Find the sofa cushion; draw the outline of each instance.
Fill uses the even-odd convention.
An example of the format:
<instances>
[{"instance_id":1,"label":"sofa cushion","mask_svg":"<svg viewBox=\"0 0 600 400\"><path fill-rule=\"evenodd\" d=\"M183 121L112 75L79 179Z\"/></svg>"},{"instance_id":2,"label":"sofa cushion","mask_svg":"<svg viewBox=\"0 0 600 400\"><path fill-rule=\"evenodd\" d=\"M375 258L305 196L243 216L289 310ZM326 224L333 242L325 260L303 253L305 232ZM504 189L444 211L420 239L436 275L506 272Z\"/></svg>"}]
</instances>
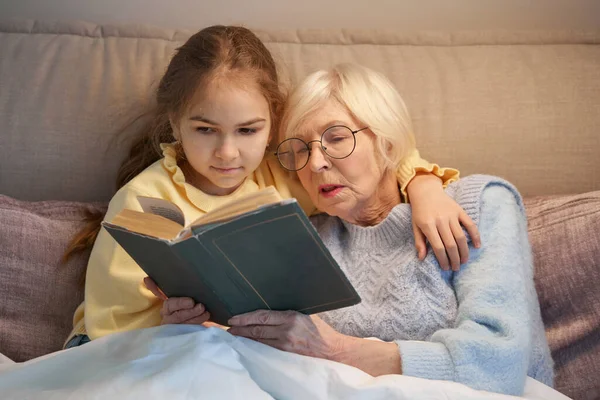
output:
<instances>
[{"instance_id":1,"label":"sofa cushion","mask_svg":"<svg viewBox=\"0 0 600 400\"><path fill-rule=\"evenodd\" d=\"M535 281L547 336L555 364L555 388L569 396L578 399L591 399L600 398L600 381L595 372L600 372L600 191L575 195L530 198L525 200L529 224L529 234L535 260Z\"/></svg>"},{"instance_id":2,"label":"sofa cushion","mask_svg":"<svg viewBox=\"0 0 600 400\"><path fill-rule=\"evenodd\" d=\"M0 305L0 352L16 361L23 361L61 349L65 339L72 327L72 314L83 298L83 277L89 253L78 255L64 265L60 260L71 238L81 228L87 209L104 211L105 205L57 201L29 202L20 201L0 195L0 294L2 298Z\"/></svg>"}]
</instances>

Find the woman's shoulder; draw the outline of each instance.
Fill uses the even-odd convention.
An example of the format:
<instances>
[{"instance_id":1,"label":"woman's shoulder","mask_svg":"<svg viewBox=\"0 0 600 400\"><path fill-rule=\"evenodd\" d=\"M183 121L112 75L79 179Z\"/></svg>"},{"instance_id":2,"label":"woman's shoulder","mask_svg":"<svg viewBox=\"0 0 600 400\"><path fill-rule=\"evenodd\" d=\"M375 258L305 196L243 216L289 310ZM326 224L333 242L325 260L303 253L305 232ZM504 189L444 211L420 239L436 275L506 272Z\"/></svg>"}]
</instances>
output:
<instances>
[{"instance_id":1,"label":"woman's shoulder","mask_svg":"<svg viewBox=\"0 0 600 400\"><path fill-rule=\"evenodd\" d=\"M518 207L523 208L522 198L518 190L513 184L502 178L494 176L477 174L465 177L449 185L445 192L458 203L477 224L481 210L484 203L488 204L495 203L499 204L509 202L516 203Z\"/></svg>"},{"instance_id":2,"label":"woman's shoulder","mask_svg":"<svg viewBox=\"0 0 600 400\"><path fill-rule=\"evenodd\" d=\"M470 193L476 195L480 195L485 190L491 187L501 187L508 191L520 196L516 187L510 182L501 177L483 174L475 174L464 177L462 177L458 180L448 185L447 190L448 194L454 197L464 196Z\"/></svg>"}]
</instances>

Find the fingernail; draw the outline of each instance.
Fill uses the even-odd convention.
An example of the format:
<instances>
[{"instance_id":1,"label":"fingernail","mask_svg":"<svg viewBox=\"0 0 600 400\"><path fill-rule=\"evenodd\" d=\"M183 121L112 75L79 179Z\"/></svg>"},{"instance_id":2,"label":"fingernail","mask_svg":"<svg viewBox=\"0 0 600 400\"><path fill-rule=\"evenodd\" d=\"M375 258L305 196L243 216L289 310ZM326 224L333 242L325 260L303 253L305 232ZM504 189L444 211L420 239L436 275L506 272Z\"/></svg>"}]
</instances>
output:
<instances>
[{"instance_id":1,"label":"fingernail","mask_svg":"<svg viewBox=\"0 0 600 400\"><path fill-rule=\"evenodd\" d=\"M228 320L228 325L235 325L236 322L238 322L238 318L234 317L233 317Z\"/></svg>"}]
</instances>

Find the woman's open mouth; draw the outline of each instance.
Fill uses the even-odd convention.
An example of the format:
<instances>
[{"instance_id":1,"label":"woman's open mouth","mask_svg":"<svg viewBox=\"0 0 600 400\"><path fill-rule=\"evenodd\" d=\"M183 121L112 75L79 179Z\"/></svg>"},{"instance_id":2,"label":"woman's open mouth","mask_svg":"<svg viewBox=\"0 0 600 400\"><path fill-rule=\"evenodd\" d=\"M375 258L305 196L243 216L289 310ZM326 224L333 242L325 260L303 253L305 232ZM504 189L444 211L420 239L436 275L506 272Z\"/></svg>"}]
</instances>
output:
<instances>
[{"instance_id":1,"label":"woman's open mouth","mask_svg":"<svg viewBox=\"0 0 600 400\"><path fill-rule=\"evenodd\" d=\"M319 194L324 197L326 198L330 198L334 197L341 192L344 188L344 186L340 185L334 185L328 184L330 185L320 185L318 189L319 189Z\"/></svg>"}]
</instances>

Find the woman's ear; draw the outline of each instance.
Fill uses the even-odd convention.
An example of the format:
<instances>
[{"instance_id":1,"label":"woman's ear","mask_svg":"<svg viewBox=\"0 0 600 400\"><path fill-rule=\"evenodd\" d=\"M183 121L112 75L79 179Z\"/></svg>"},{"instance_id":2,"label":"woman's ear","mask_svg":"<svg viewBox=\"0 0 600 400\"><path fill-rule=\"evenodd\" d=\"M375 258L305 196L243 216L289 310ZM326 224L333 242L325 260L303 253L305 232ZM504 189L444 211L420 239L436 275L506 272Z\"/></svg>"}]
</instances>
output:
<instances>
[{"instance_id":1,"label":"woman's ear","mask_svg":"<svg viewBox=\"0 0 600 400\"><path fill-rule=\"evenodd\" d=\"M391 142L387 141L386 148L386 155L389 157L393 156L392 155L394 150L394 146Z\"/></svg>"}]
</instances>

